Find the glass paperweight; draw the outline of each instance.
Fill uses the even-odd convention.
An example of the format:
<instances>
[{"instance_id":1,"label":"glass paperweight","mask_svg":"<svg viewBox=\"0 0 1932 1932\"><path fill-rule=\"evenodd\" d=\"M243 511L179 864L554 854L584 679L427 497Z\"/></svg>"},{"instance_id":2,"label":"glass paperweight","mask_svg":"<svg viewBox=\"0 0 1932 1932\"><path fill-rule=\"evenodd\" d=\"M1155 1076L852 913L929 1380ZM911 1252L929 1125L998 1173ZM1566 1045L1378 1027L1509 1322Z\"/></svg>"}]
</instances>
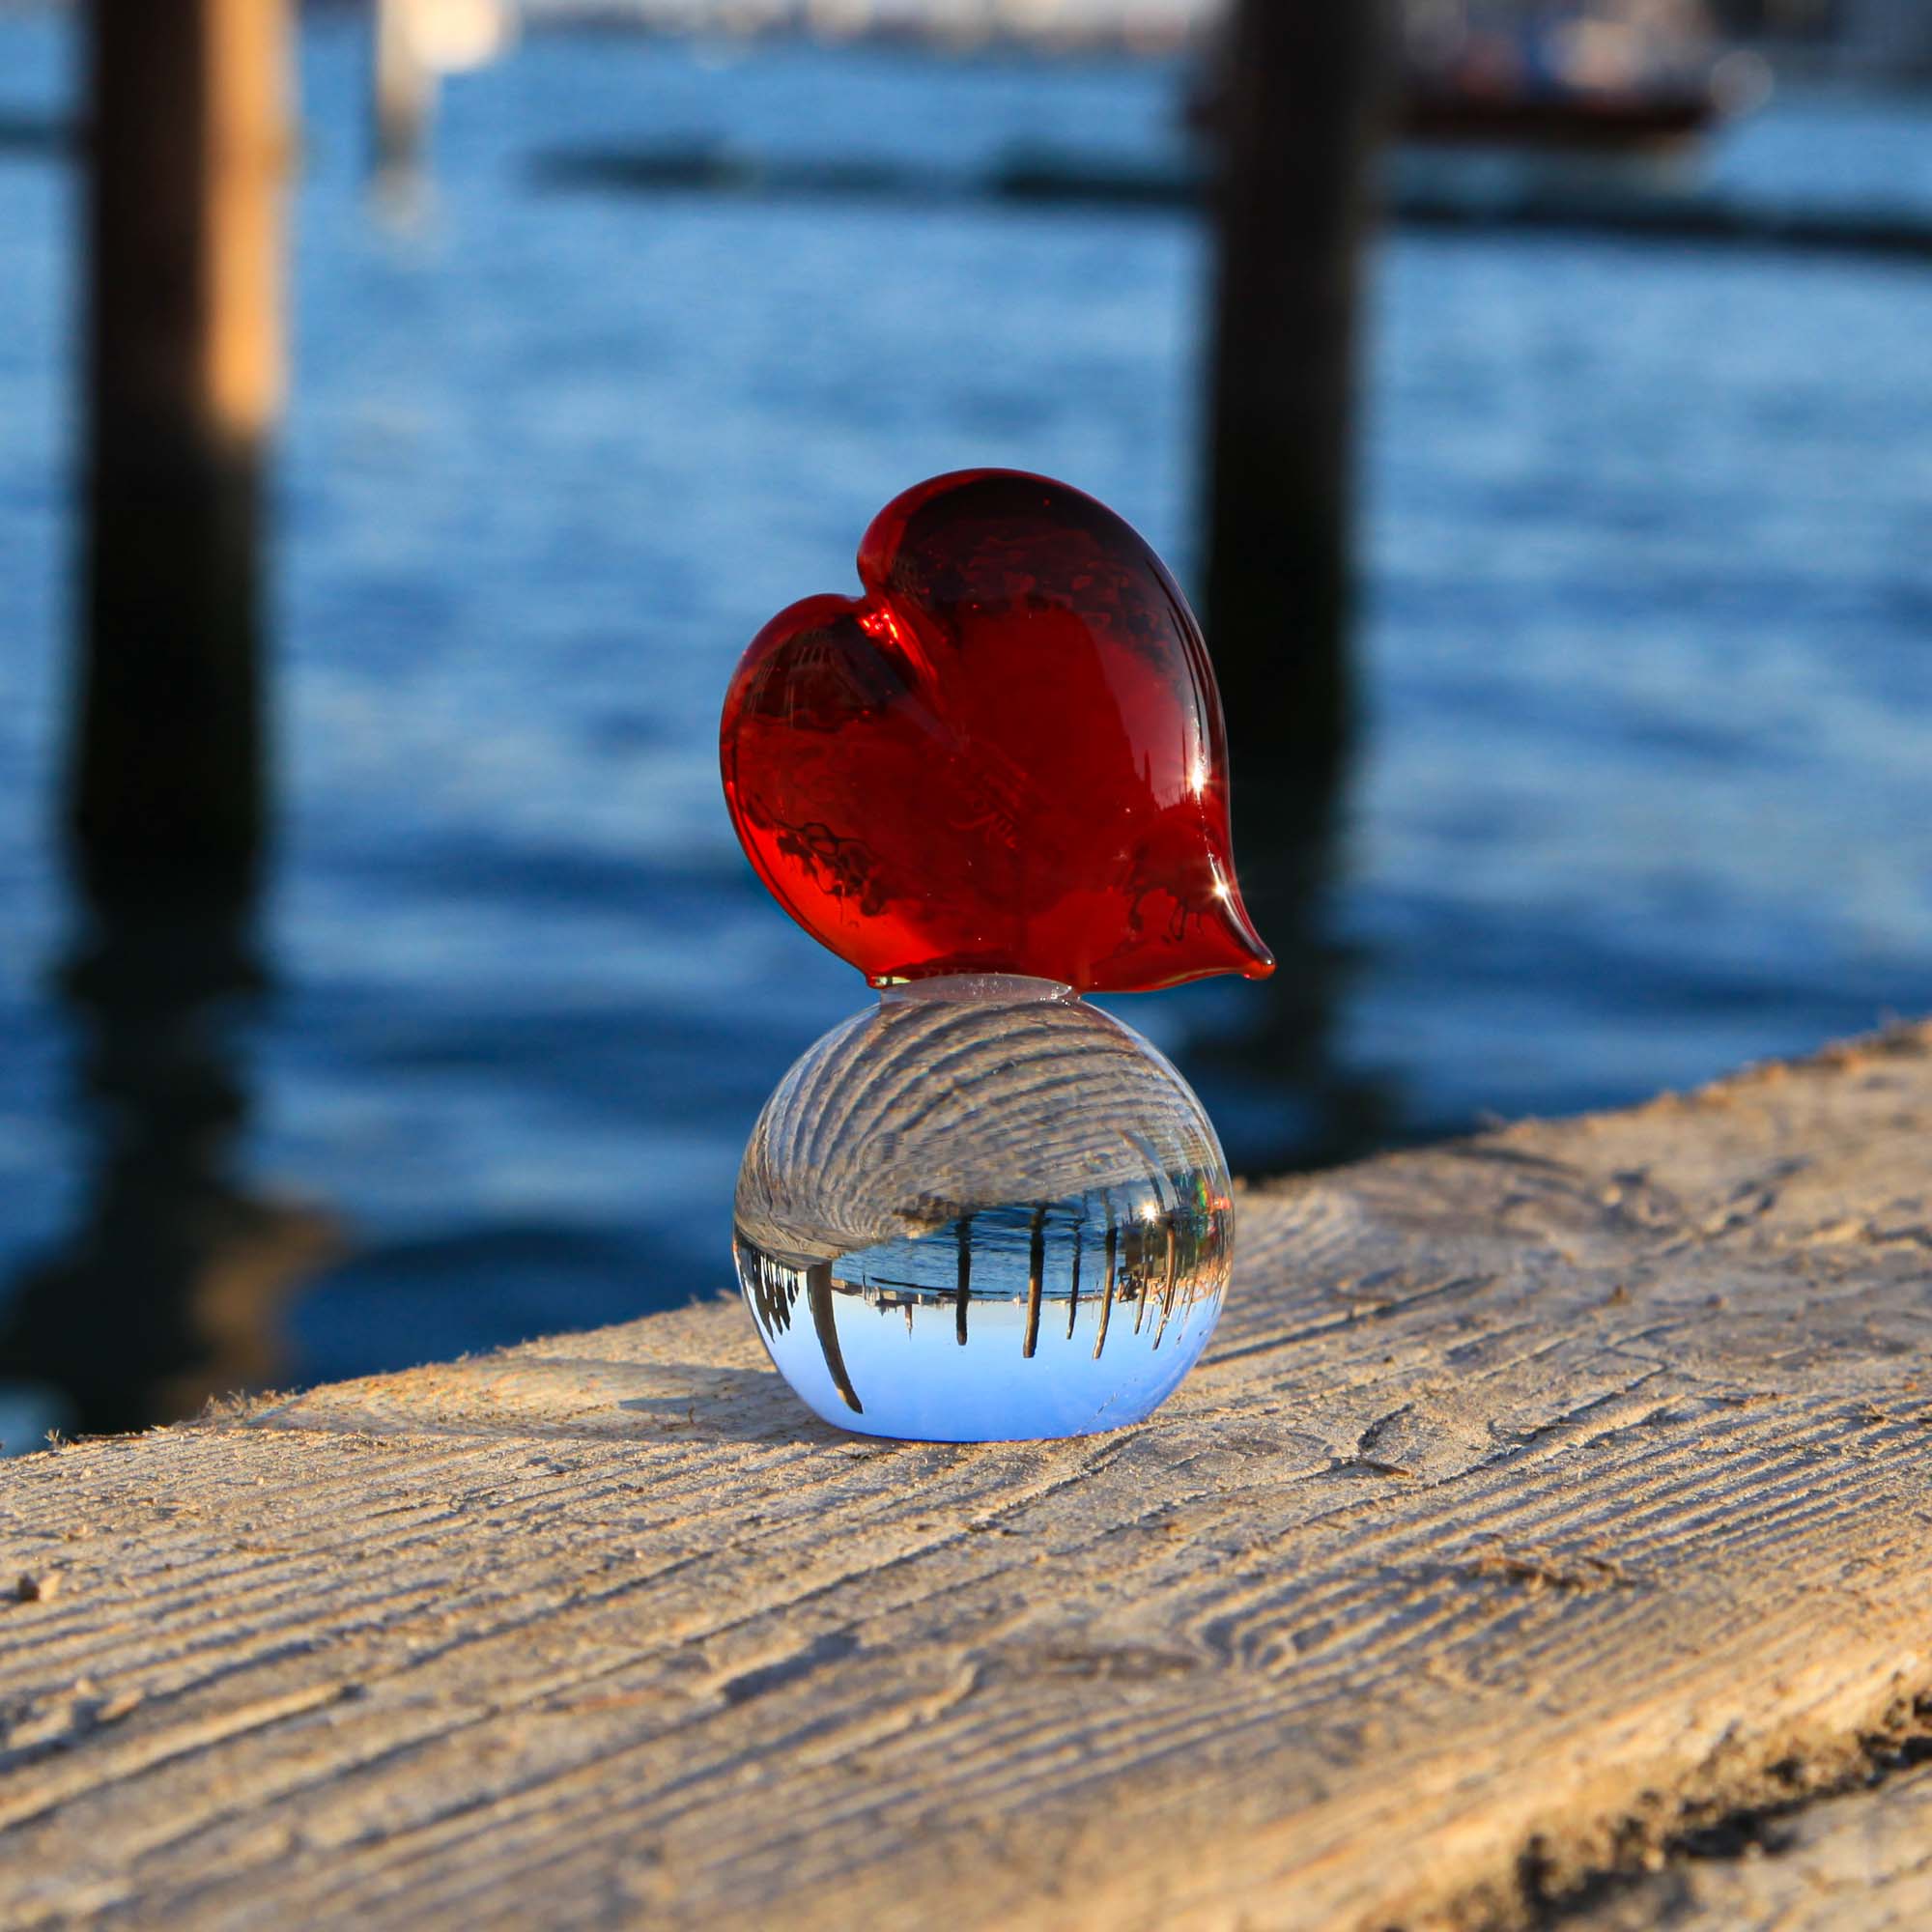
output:
<instances>
[{"instance_id":1,"label":"glass paperweight","mask_svg":"<svg viewBox=\"0 0 1932 1932\"><path fill-rule=\"evenodd\" d=\"M1140 1036L1055 982L1014 976L941 977L895 989L822 1038L793 1067L764 1108L743 1159L734 1208L738 1277L774 1363L820 1417L868 1433L934 1441L1050 1437L1112 1429L1144 1419L1179 1383L1209 1337L1228 1279L1232 1219L1229 1179L1213 1126L1180 1075Z\"/></svg>"},{"instance_id":2,"label":"glass paperweight","mask_svg":"<svg viewBox=\"0 0 1932 1932\"><path fill-rule=\"evenodd\" d=\"M774 1365L824 1419L870 1435L946 1441L1044 1438L1114 1429L1143 1420L1175 1389L1208 1340L1230 1274L1233 1221L1229 1179L1212 1125L1183 1079L1154 1048L1082 994L1148 990L1220 972L1264 977L1274 965L1242 910L1231 856L1222 717L1208 653L1185 601L1152 552L1121 518L1067 486L1016 471L978 470L937 478L903 495L875 520L858 554L864 597L810 597L773 619L745 654L726 697L721 746L726 798L742 843L764 884L805 928L867 976L881 999L816 1043L781 1081L753 1128L736 1189L734 1244L741 1286Z\"/></svg>"}]
</instances>

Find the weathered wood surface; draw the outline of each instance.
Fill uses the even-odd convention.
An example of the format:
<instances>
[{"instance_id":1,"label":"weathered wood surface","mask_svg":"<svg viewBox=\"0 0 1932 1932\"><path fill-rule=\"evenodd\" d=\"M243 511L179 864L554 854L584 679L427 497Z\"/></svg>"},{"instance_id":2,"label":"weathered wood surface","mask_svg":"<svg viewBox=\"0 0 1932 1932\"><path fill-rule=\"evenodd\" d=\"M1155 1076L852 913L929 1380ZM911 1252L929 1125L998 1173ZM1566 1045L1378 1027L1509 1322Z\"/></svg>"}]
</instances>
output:
<instances>
[{"instance_id":1,"label":"weathered wood surface","mask_svg":"<svg viewBox=\"0 0 1932 1932\"><path fill-rule=\"evenodd\" d=\"M1921 1932L1932 1923L1932 1767L1922 1765L1875 1789L1822 1800L1799 1811L1765 1822L1738 1856L1677 1862L1577 1919L1573 1932Z\"/></svg>"},{"instance_id":2,"label":"weathered wood surface","mask_svg":"<svg viewBox=\"0 0 1932 1932\"><path fill-rule=\"evenodd\" d=\"M0 1608L0 1924L498 1926L1380 1926L1520 1920L1596 1871L1678 1880L1667 1843L1683 1828L1859 1775L1932 1684L1932 1031L1920 1029L1624 1115L1514 1130L1247 1194L1236 1283L1214 1350L1166 1412L1137 1432L1058 1445L971 1449L870 1444L806 1422L764 1369L743 1310L721 1304L19 1462L0 1472L0 1555L32 1598ZM1848 1892L1833 1926L1886 1923ZM1581 1919L1642 1894L1577 1894Z\"/></svg>"}]
</instances>

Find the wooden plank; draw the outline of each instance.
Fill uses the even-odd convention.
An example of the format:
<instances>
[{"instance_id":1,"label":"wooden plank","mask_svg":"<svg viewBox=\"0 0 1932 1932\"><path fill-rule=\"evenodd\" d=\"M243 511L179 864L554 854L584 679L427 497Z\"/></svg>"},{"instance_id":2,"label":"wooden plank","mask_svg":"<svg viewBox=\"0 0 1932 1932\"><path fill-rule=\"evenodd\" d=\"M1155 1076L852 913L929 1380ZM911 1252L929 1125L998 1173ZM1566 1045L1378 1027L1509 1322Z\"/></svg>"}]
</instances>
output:
<instances>
[{"instance_id":1,"label":"wooden plank","mask_svg":"<svg viewBox=\"0 0 1932 1932\"><path fill-rule=\"evenodd\" d=\"M30 1458L0 1473L0 1560L31 1589L0 1612L0 1924L596 1925L1406 1927L1529 1919L1594 1872L1641 1871L1685 1823L1842 1780L1932 1686L1932 1387L1925 1365L1932 1242L1932 1030L1921 1028L1623 1115L1508 1132L1245 1193L1237 1276L1213 1351L1166 1412L1139 1431L1062 1444L936 1448L847 1438L806 1419L765 1369L743 1310L722 1304L254 1406L187 1427Z\"/></svg>"},{"instance_id":2,"label":"wooden plank","mask_svg":"<svg viewBox=\"0 0 1932 1932\"><path fill-rule=\"evenodd\" d=\"M1826 1800L1796 1813L1767 1820L1730 1857L1688 1859L1586 1911L1575 1920L1575 1932L1921 1932L1932 1920L1932 1766L1921 1766L1874 1789Z\"/></svg>"}]
</instances>

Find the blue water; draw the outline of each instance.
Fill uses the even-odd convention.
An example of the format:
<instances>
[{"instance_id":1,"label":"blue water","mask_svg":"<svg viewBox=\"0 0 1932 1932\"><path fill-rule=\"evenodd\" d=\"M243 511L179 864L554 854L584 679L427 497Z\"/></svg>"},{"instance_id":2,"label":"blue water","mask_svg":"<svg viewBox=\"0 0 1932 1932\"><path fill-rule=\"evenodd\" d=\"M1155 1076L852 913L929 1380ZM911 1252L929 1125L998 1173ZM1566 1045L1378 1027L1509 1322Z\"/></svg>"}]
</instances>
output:
<instances>
[{"instance_id":1,"label":"blue water","mask_svg":"<svg viewBox=\"0 0 1932 1932\"><path fill-rule=\"evenodd\" d=\"M532 164L551 150L699 139L779 156L869 156L970 171L1028 139L1130 159L1172 144L1173 71L777 47L731 58L632 39L551 36L446 92L434 205L400 226L363 191L358 30L328 17L301 44L309 162L298 195L294 392L280 480L275 627L283 830L265 928L275 984L229 1044L247 1124L220 1157L228 1187L272 1218L306 1206L330 1225L336 1259L241 1297L258 1348L237 1378L294 1384L628 1317L730 1285L730 1182L758 1104L802 1047L867 996L768 902L739 857L717 795L715 712L735 653L779 605L850 581L853 543L873 509L915 477L970 463L1058 472L1112 502L1189 573L1203 239L1183 215L563 191ZM1397 235L1378 261L1367 466L1366 730L1322 906L1322 942L1267 992L1233 981L1130 1003L1214 1109L1236 1166L1319 1157L1512 1116L1627 1101L1932 1004L1932 268L1571 239ZM68 650L74 181L49 156L19 144L0 153L0 1309L19 1273L82 1247L108 1126L74 1101L83 1049L50 980L68 927L48 834ZM1711 171L1733 193L1932 210L1932 113L1921 105L1792 98L1726 140ZM59 114L71 97L70 30L59 18L0 13L0 117ZM1293 1044L1241 1045L1271 1012Z\"/></svg>"}]
</instances>

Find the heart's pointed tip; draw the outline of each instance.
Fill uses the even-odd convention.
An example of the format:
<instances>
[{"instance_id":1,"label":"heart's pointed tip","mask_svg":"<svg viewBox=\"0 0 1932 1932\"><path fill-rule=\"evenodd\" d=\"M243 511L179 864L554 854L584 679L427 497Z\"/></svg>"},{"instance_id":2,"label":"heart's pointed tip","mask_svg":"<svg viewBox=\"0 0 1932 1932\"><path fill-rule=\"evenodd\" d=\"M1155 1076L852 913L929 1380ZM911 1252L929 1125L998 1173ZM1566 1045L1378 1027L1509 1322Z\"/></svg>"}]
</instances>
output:
<instances>
[{"instance_id":1,"label":"heart's pointed tip","mask_svg":"<svg viewBox=\"0 0 1932 1932\"><path fill-rule=\"evenodd\" d=\"M1274 974L1277 962L1272 952L1256 932L1236 895L1217 894L1175 963L1179 969L1158 984L1179 984L1191 980L1231 976L1259 980Z\"/></svg>"},{"instance_id":2,"label":"heart's pointed tip","mask_svg":"<svg viewBox=\"0 0 1932 1932\"><path fill-rule=\"evenodd\" d=\"M1244 978L1256 980L1264 980L1274 973L1277 962L1273 953L1255 928L1237 889L1230 879L1217 889L1219 935L1233 956L1225 970L1237 972Z\"/></svg>"},{"instance_id":3,"label":"heart's pointed tip","mask_svg":"<svg viewBox=\"0 0 1932 1932\"><path fill-rule=\"evenodd\" d=\"M1237 895L1229 907L1231 934L1243 955L1240 970L1244 978L1257 980L1268 978L1274 973L1277 963L1275 955L1255 928Z\"/></svg>"}]
</instances>

